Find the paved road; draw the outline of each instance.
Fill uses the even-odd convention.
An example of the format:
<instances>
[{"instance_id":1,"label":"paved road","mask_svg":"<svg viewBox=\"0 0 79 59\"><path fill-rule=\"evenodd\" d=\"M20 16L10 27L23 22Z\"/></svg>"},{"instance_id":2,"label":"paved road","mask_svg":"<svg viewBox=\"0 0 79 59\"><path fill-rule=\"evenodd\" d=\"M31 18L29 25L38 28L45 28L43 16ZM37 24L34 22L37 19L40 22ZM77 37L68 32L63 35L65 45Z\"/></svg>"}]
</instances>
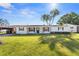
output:
<instances>
[{"instance_id":1,"label":"paved road","mask_svg":"<svg viewBox=\"0 0 79 59\"><path fill-rule=\"evenodd\" d=\"M0 34L0 36L12 36L14 34Z\"/></svg>"}]
</instances>

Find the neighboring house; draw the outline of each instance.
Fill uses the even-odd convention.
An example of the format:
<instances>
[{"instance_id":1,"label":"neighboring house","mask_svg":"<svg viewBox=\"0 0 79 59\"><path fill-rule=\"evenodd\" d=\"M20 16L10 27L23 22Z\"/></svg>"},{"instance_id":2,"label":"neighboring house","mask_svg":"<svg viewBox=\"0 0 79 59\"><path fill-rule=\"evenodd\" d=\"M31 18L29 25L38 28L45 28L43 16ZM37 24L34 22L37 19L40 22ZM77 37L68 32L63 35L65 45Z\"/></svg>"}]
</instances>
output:
<instances>
[{"instance_id":1,"label":"neighboring house","mask_svg":"<svg viewBox=\"0 0 79 59\"><path fill-rule=\"evenodd\" d=\"M40 34L53 33L58 32L56 33L61 32L77 32L77 25L65 24L64 23L63 27L62 27L58 25L49 25L51 26L43 25L14 25L16 34Z\"/></svg>"}]
</instances>

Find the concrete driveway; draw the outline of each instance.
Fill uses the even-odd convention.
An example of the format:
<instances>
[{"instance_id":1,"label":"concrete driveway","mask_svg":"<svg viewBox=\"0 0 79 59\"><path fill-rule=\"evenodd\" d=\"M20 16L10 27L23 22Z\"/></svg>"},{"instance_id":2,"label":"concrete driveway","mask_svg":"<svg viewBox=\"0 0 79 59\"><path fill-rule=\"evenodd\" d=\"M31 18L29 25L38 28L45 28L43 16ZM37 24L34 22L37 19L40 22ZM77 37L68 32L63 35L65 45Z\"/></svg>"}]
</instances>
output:
<instances>
[{"instance_id":1,"label":"concrete driveway","mask_svg":"<svg viewBox=\"0 0 79 59\"><path fill-rule=\"evenodd\" d=\"M0 36L12 36L14 34L0 34Z\"/></svg>"}]
</instances>

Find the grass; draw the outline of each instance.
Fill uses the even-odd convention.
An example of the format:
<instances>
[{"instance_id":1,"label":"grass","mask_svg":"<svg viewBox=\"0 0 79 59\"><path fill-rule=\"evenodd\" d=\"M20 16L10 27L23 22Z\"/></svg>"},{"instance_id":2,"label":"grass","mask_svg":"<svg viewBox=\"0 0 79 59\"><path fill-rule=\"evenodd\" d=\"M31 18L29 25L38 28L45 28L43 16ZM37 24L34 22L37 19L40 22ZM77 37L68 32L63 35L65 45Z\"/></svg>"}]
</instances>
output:
<instances>
[{"instance_id":1,"label":"grass","mask_svg":"<svg viewBox=\"0 0 79 59\"><path fill-rule=\"evenodd\" d=\"M7 32L1 32L0 30L0 34L5 34Z\"/></svg>"},{"instance_id":2,"label":"grass","mask_svg":"<svg viewBox=\"0 0 79 59\"><path fill-rule=\"evenodd\" d=\"M10 36L0 37L0 40L4 43L0 45L0 56L78 56L79 54L79 34L76 33L71 35L67 34L51 34L51 36L53 36L57 42L52 43L54 44L55 47L51 47L54 46L51 44L40 44L39 39L41 36L44 36L42 35L22 35L18 36L20 35Z\"/></svg>"}]
</instances>

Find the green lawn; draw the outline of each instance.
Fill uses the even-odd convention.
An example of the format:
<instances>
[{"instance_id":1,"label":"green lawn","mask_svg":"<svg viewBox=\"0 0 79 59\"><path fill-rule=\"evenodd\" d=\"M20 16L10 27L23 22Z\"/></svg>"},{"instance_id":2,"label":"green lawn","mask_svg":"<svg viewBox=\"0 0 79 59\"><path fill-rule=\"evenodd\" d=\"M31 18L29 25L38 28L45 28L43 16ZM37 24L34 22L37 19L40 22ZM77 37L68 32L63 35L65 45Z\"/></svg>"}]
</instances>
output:
<instances>
[{"instance_id":1,"label":"green lawn","mask_svg":"<svg viewBox=\"0 0 79 59\"><path fill-rule=\"evenodd\" d=\"M79 34L74 34L70 36L69 35L68 33L67 35L61 34L52 34L51 36L55 37L56 40L60 40L58 42L54 43L55 45L55 47L51 48L52 47L48 44L40 44L39 38L41 38L39 37L43 35L22 35L18 36L20 35L12 36L0 37L0 40L4 43L0 45L0 55L3 56L1 55L10 56L76 56L74 55L78 56L79 54Z\"/></svg>"}]
</instances>

